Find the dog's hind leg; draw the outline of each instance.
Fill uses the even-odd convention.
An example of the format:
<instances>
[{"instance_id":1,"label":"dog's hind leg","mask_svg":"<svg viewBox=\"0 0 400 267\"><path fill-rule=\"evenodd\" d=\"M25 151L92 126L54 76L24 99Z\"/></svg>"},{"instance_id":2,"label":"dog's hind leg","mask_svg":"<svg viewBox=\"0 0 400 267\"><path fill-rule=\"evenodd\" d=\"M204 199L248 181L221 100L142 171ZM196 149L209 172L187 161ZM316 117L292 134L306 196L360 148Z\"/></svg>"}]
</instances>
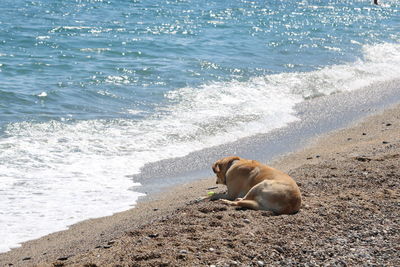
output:
<instances>
[{"instance_id":1,"label":"dog's hind leg","mask_svg":"<svg viewBox=\"0 0 400 267\"><path fill-rule=\"evenodd\" d=\"M223 199L222 202L223 202L229 205L234 206L239 206L245 208L257 210L261 208L260 207L258 203L256 201L252 200L247 200L231 201Z\"/></svg>"}]
</instances>

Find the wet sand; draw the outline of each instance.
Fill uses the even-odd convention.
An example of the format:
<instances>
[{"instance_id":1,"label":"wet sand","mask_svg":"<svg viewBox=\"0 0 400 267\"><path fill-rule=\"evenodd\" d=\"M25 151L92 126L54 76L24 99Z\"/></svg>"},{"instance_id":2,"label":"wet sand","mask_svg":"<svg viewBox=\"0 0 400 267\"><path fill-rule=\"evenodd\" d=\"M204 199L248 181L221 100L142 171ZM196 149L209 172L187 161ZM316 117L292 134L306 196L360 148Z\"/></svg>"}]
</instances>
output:
<instances>
[{"instance_id":1,"label":"wet sand","mask_svg":"<svg viewBox=\"0 0 400 267\"><path fill-rule=\"evenodd\" d=\"M299 183L303 196L303 205L301 211L294 215L275 216L269 212L238 209L205 199L208 191L224 191L222 186L215 188L215 178L210 178L184 185L153 196L145 202L140 202L134 209L107 217L85 221L72 226L69 230L51 234L40 239L24 243L22 247L0 255L0 266L117 266L237 266L290 265L296 263L306 265L352 265L373 264L389 266L400 266L400 248L399 206L400 160L400 105L369 117L347 128L318 137L304 149L286 155L267 164L287 172Z\"/></svg>"}]
</instances>

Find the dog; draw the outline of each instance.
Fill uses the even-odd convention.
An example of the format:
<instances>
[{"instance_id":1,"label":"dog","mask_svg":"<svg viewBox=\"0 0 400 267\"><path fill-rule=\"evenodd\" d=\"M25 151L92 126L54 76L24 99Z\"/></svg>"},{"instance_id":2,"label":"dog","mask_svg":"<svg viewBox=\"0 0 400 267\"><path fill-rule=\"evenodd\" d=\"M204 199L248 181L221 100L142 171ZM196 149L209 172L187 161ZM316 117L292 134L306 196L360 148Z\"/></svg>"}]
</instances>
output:
<instances>
[{"instance_id":1,"label":"dog","mask_svg":"<svg viewBox=\"0 0 400 267\"><path fill-rule=\"evenodd\" d=\"M285 173L254 160L249 160L234 156L226 157L216 161L212 166L212 168L217 177L216 184L222 184L227 186L227 194L224 195L222 201L227 204L257 210L266 210L271 211L277 214L293 214L299 211L301 204L301 194L298 185L290 176Z\"/></svg>"}]
</instances>

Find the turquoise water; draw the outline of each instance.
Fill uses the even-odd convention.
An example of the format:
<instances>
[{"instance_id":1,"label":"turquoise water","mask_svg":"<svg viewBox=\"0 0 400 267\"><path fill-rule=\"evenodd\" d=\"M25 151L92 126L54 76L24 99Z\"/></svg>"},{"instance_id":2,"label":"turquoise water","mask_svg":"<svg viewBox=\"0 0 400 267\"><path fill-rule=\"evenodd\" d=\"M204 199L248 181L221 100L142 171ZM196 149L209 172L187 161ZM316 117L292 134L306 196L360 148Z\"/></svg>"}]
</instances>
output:
<instances>
[{"instance_id":1,"label":"turquoise water","mask_svg":"<svg viewBox=\"0 0 400 267\"><path fill-rule=\"evenodd\" d=\"M398 41L399 23L399 3L395 1L381 1L388 6L375 8L369 1L157 1L2 1L0 27L1 70L0 75L0 119L2 128L9 122L30 120L43 121L69 116L76 119L119 118L143 119L150 113L156 112L157 107L171 104L163 95L169 91L184 87L196 87L216 81L246 81L252 77L284 72L311 71L325 66L354 61L362 56L361 45ZM135 109L141 113L129 114L128 109ZM48 95L44 98L38 97L43 91Z\"/></svg>"},{"instance_id":2,"label":"turquoise water","mask_svg":"<svg viewBox=\"0 0 400 267\"><path fill-rule=\"evenodd\" d=\"M135 192L137 184L128 177L139 172L146 163L183 156L189 153L281 127L298 119L293 112L294 105L311 98L343 91L360 90L376 82L392 80L399 77L400 53L400 1L382 0L380 6L375 6L369 1L274 1L221 1L201 0L163 1L158 0L108 1L52 1L48 0L26 1L3 0L0 9L0 234L6 240L0 246L0 253L23 241L65 228L69 224L88 218L102 216L127 209L141 194ZM28 229L27 225L35 225L36 229Z\"/></svg>"}]
</instances>

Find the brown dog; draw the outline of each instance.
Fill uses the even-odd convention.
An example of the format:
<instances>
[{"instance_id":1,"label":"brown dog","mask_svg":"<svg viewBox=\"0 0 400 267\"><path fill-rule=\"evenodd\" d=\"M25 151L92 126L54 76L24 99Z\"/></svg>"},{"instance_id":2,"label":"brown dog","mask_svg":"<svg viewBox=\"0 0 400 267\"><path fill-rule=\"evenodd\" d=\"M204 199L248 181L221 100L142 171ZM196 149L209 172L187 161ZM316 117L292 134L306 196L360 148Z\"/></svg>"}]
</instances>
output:
<instances>
[{"instance_id":1,"label":"brown dog","mask_svg":"<svg viewBox=\"0 0 400 267\"><path fill-rule=\"evenodd\" d=\"M267 210L272 211L278 214L291 214L299 211L301 204L301 193L295 181L288 175L278 170L253 160L248 160L237 157L225 157L215 162L212 167L217 176L217 184L223 184L227 186L227 196L222 201L228 204L258 210Z\"/></svg>"}]
</instances>

